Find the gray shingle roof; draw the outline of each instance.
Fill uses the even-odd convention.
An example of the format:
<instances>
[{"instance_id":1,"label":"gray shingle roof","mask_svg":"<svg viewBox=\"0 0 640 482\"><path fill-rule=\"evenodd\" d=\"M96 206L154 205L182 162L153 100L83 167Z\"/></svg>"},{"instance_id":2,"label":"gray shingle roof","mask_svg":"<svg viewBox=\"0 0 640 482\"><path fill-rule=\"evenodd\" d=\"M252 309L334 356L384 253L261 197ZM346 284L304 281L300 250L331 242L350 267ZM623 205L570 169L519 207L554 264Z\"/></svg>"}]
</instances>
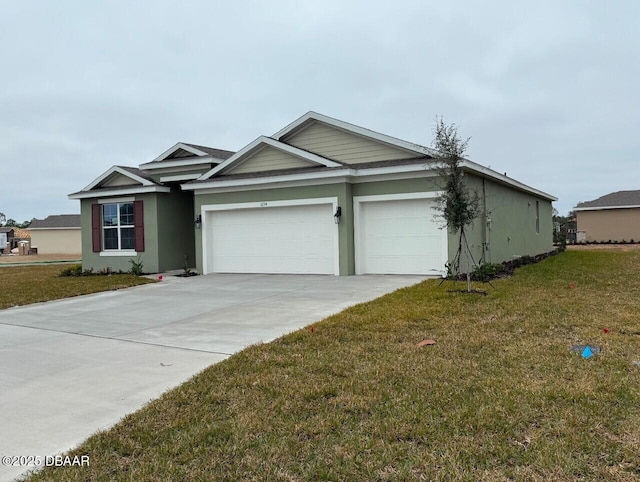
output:
<instances>
[{"instance_id":1,"label":"gray shingle roof","mask_svg":"<svg viewBox=\"0 0 640 482\"><path fill-rule=\"evenodd\" d=\"M579 208L600 207L632 206L636 206L640 205L640 190L636 190L632 191L620 191L608 194L594 200L580 203L575 207Z\"/></svg>"},{"instance_id":2,"label":"gray shingle roof","mask_svg":"<svg viewBox=\"0 0 640 482\"><path fill-rule=\"evenodd\" d=\"M206 152L216 158L223 159L227 159L236 153L235 152L198 145L183 142L182 144L184 144Z\"/></svg>"},{"instance_id":3,"label":"gray shingle roof","mask_svg":"<svg viewBox=\"0 0 640 482\"><path fill-rule=\"evenodd\" d=\"M51 215L42 220L37 219L33 219L28 229L37 228L43 229L48 228L80 228L81 225L80 214L65 214L63 215Z\"/></svg>"},{"instance_id":4,"label":"gray shingle roof","mask_svg":"<svg viewBox=\"0 0 640 482\"><path fill-rule=\"evenodd\" d=\"M126 166L116 166L123 169L137 176L157 184L153 179L152 180L151 174L149 171L143 170L137 168Z\"/></svg>"}]
</instances>

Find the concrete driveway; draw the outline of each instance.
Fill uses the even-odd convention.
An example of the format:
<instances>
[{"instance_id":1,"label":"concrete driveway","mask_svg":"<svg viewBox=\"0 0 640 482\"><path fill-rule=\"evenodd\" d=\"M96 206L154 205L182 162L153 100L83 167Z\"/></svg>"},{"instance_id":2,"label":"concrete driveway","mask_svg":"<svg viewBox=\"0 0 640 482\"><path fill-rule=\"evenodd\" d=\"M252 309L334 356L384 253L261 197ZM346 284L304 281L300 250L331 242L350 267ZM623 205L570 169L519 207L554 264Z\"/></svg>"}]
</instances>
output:
<instances>
[{"instance_id":1,"label":"concrete driveway","mask_svg":"<svg viewBox=\"0 0 640 482\"><path fill-rule=\"evenodd\" d=\"M165 277L161 283L0 311L0 456L48 456L73 448L94 432L109 427L126 415L207 367L254 343L267 342L357 303L369 300L396 289L417 283L425 278L416 276L358 276L344 277L304 275L213 275L188 278ZM0 480L9 480L31 467L1 465Z\"/></svg>"}]
</instances>

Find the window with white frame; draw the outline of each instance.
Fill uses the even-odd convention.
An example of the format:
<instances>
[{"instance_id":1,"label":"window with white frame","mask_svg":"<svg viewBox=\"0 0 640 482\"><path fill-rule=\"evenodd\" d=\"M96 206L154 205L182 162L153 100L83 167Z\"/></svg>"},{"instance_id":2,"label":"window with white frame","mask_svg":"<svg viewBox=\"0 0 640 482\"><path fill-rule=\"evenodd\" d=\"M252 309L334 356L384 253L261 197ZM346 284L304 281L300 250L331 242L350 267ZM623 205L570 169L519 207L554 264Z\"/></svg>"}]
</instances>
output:
<instances>
[{"instance_id":1,"label":"window with white frame","mask_svg":"<svg viewBox=\"0 0 640 482\"><path fill-rule=\"evenodd\" d=\"M125 202L123 203L102 204L102 211L103 250L135 250L134 207L133 202Z\"/></svg>"}]
</instances>

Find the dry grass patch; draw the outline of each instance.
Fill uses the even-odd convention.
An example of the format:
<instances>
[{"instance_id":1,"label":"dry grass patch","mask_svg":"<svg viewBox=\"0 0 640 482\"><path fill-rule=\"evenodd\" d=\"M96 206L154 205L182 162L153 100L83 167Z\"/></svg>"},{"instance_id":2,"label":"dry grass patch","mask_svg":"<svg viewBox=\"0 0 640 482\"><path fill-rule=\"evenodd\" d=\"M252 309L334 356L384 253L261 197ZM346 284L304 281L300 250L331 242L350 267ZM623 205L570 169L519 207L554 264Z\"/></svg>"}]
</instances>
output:
<instances>
[{"instance_id":1,"label":"dry grass patch","mask_svg":"<svg viewBox=\"0 0 640 482\"><path fill-rule=\"evenodd\" d=\"M148 283L154 281L146 278L129 275L96 276L78 277L57 277L65 265L45 265L40 266L4 267L0 268L0 309L75 296L103 291L119 289Z\"/></svg>"},{"instance_id":2,"label":"dry grass patch","mask_svg":"<svg viewBox=\"0 0 640 482\"><path fill-rule=\"evenodd\" d=\"M640 476L640 369L630 363L640 358L640 278L640 252L597 252L568 252L518 270L513 278L496 280L487 297L447 293L450 285L429 281L348 309L315 325L316 331L300 330L269 344L256 345L212 367L120 422L115 428L91 437L73 453L91 455L89 468L47 469L30 480L80 481L119 480L395 480L637 480ZM604 352L587 361L568 349L574 342L601 344ZM414 345L425 338L434 338L438 344L421 349Z\"/></svg>"}]
</instances>

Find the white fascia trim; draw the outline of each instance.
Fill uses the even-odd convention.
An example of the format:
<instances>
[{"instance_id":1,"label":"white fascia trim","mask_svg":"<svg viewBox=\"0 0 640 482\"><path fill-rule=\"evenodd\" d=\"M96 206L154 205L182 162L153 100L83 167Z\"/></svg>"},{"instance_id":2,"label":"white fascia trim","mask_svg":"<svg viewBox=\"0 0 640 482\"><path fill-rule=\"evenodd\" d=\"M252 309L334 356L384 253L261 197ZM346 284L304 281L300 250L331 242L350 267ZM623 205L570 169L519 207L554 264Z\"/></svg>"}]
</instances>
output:
<instances>
[{"instance_id":1,"label":"white fascia trim","mask_svg":"<svg viewBox=\"0 0 640 482\"><path fill-rule=\"evenodd\" d=\"M201 214L211 211L222 211L244 209L251 209L271 207L278 207L297 206L310 205L331 204L339 202L337 197L326 197L322 198L310 198L287 200L265 201L237 203L201 205Z\"/></svg>"},{"instance_id":2,"label":"white fascia trim","mask_svg":"<svg viewBox=\"0 0 640 482\"><path fill-rule=\"evenodd\" d=\"M99 254L100 257L134 257L139 255L136 251L129 251L123 250L121 251L101 251Z\"/></svg>"},{"instance_id":3,"label":"white fascia trim","mask_svg":"<svg viewBox=\"0 0 640 482\"><path fill-rule=\"evenodd\" d=\"M189 183L181 185L183 190L191 190L198 191L202 189L231 186L241 186L262 185L286 181L292 181L314 179L329 179L337 177L342 177L352 175L355 171L347 168L325 172L307 173L260 177L228 180L224 181L213 181L206 183Z\"/></svg>"},{"instance_id":4,"label":"white fascia trim","mask_svg":"<svg viewBox=\"0 0 640 482\"><path fill-rule=\"evenodd\" d=\"M267 187L263 184L259 184L250 186L230 186L205 189L195 192L196 195L214 194L228 192L242 192L260 190L293 187L298 187L337 184L346 182L351 179L345 176L340 176L340 177L320 179L311 179L292 181L277 182Z\"/></svg>"},{"instance_id":5,"label":"white fascia trim","mask_svg":"<svg viewBox=\"0 0 640 482\"><path fill-rule=\"evenodd\" d=\"M473 172L475 172L506 184L518 189L548 200L557 202L558 198L549 194L534 188L515 180L474 162L467 160L463 160L460 164L461 168L466 168Z\"/></svg>"},{"instance_id":6,"label":"white fascia trim","mask_svg":"<svg viewBox=\"0 0 640 482\"><path fill-rule=\"evenodd\" d=\"M166 176L160 177L160 182L164 183L167 182L183 181L194 180L201 176L198 172L193 174L175 175L170 176Z\"/></svg>"},{"instance_id":7,"label":"white fascia trim","mask_svg":"<svg viewBox=\"0 0 640 482\"><path fill-rule=\"evenodd\" d=\"M223 211L245 209L252 209L282 207L295 206L332 204L332 213L336 212L338 205L338 197L326 197L324 198L314 198L291 200L263 201L258 202L236 203L224 204L202 205L200 213L202 221L202 252L203 274L210 274L208 263L207 247L209 242L208 235L208 218L207 213L219 211ZM334 275L339 276L339 261L340 257L339 244L339 224L335 224L333 235Z\"/></svg>"},{"instance_id":8,"label":"white fascia trim","mask_svg":"<svg viewBox=\"0 0 640 482\"><path fill-rule=\"evenodd\" d=\"M295 156L309 161L316 164L328 167L339 167L343 165L322 157L265 136L260 136L235 154L206 173L198 179L205 180L219 172L226 170L230 165L242 162L242 158L256 150L265 146L269 146Z\"/></svg>"},{"instance_id":9,"label":"white fascia trim","mask_svg":"<svg viewBox=\"0 0 640 482\"><path fill-rule=\"evenodd\" d=\"M437 175L436 171L429 167L427 163L373 168L359 170L355 168L353 169L348 168L333 170L325 172L303 173L240 179L235 179L224 181L213 181L206 183L189 183L181 185L182 190L190 190L199 191L205 189L211 189L227 187L263 185L283 182L315 180L316 179L332 179L342 177L351 177L350 182L366 182L366 178L384 175L392 175L402 173L411 173L423 171L429 175Z\"/></svg>"},{"instance_id":10,"label":"white fascia trim","mask_svg":"<svg viewBox=\"0 0 640 482\"><path fill-rule=\"evenodd\" d=\"M354 237L355 275L362 275L364 262L362 259L362 251L359 247L362 241L361 228L361 204L369 202L379 202L400 200L421 199L433 199L444 193L441 191L434 191L430 192L418 192L381 195L353 196L354 223ZM441 245L441 255L444 262L448 262L448 233L446 227L440 228L442 234ZM443 265L443 270L437 273L444 277L446 273Z\"/></svg>"},{"instance_id":11,"label":"white fascia trim","mask_svg":"<svg viewBox=\"0 0 640 482\"><path fill-rule=\"evenodd\" d=\"M141 185L146 186L153 185L154 183L148 180L134 174L118 166L113 166L87 186L81 190L84 191L88 191L92 189L98 185L109 176L114 173L118 173L133 180L140 183Z\"/></svg>"},{"instance_id":12,"label":"white fascia trim","mask_svg":"<svg viewBox=\"0 0 640 482\"><path fill-rule=\"evenodd\" d=\"M197 156L206 156L210 155L206 152L188 145L179 142L161 154L151 162L163 161L169 156L178 150L181 149L191 153Z\"/></svg>"},{"instance_id":13,"label":"white fascia trim","mask_svg":"<svg viewBox=\"0 0 640 482\"><path fill-rule=\"evenodd\" d=\"M68 195L68 199L83 199L94 198L97 196L117 196L133 194L139 194L156 192L163 193L167 193L172 190L168 187L153 185L151 186L138 186L130 188L125 188L115 189L109 192L102 191L98 193L91 191L75 193Z\"/></svg>"},{"instance_id":14,"label":"white fascia trim","mask_svg":"<svg viewBox=\"0 0 640 482\"><path fill-rule=\"evenodd\" d=\"M151 170L174 167L185 167L203 164L221 163L224 160L215 158L210 155L182 160L171 160L146 163L139 165L140 169Z\"/></svg>"},{"instance_id":15,"label":"white fascia trim","mask_svg":"<svg viewBox=\"0 0 640 482\"><path fill-rule=\"evenodd\" d=\"M79 230L82 228L78 226L79 227L63 227L33 228L25 228L29 231L33 231L56 230Z\"/></svg>"},{"instance_id":16,"label":"white fascia trim","mask_svg":"<svg viewBox=\"0 0 640 482\"><path fill-rule=\"evenodd\" d=\"M349 182L353 184L409 179L434 177L438 175L433 171L425 171L417 176L415 172L404 172L388 174L381 174L363 177L340 176L338 177L289 181L276 182L268 186L269 189L323 185L335 184ZM265 184L258 184L250 186L229 186L204 189L195 193L198 195L213 194L227 192L241 192L257 190L265 190Z\"/></svg>"},{"instance_id":17,"label":"white fascia trim","mask_svg":"<svg viewBox=\"0 0 640 482\"><path fill-rule=\"evenodd\" d=\"M591 211L601 210L624 209L629 209L640 208L640 205L625 205L623 206L612 206L590 207L576 207L575 206L574 211Z\"/></svg>"},{"instance_id":18,"label":"white fascia trim","mask_svg":"<svg viewBox=\"0 0 640 482\"><path fill-rule=\"evenodd\" d=\"M134 196L130 196L128 197L114 198L98 199L97 203L100 204L127 203L136 201Z\"/></svg>"},{"instance_id":19,"label":"white fascia trim","mask_svg":"<svg viewBox=\"0 0 640 482\"><path fill-rule=\"evenodd\" d=\"M390 145L413 152L434 157L438 157L438 152L433 149L396 138L383 134L315 112L310 111L273 135L272 138L279 139L291 132L309 120L315 120L332 126L340 129Z\"/></svg>"}]
</instances>

